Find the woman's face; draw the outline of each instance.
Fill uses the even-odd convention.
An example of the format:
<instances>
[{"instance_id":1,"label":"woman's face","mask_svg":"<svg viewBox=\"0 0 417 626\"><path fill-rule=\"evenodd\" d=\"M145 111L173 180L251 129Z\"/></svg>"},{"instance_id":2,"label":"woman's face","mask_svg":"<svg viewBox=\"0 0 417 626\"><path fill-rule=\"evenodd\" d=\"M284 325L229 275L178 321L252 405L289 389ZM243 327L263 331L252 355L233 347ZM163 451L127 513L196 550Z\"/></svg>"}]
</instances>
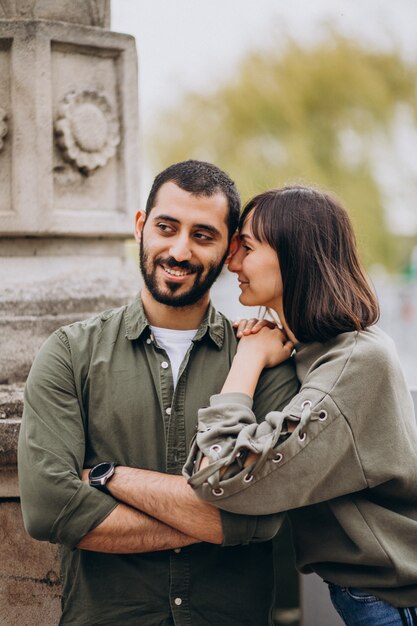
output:
<instances>
[{"instance_id":1,"label":"woman's face","mask_svg":"<svg viewBox=\"0 0 417 626\"><path fill-rule=\"evenodd\" d=\"M228 266L229 270L237 274L241 291L240 302L247 306L264 306L274 309L279 315L282 311L282 278L277 254L267 243L258 241L253 235L251 226L252 220L251 212L245 221L240 234L240 243L237 251L230 261Z\"/></svg>"}]
</instances>

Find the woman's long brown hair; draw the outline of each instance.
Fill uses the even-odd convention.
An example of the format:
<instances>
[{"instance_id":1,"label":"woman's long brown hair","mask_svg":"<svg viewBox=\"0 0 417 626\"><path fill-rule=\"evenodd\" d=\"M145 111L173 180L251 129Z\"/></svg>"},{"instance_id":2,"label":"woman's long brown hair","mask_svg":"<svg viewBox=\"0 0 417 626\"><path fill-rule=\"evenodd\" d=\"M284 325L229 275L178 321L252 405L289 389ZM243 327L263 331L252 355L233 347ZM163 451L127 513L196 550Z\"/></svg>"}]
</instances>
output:
<instances>
[{"instance_id":1,"label":"woman's long brown hair","mask_svg":"<svg viewBox=\"0 0 417 626\"><path fill-rule=\"evenodd\" d=\"M246 206L241 217L240 226L251 212L253 235L260 241L266 241L276 252L279 260L283 283L283 309L286 323L300 342L325 341L343 332L363 329L375 323L379 317L378 302L359 260L354 232L349 216L341 204L329 194L309 187L290 186L274 190L257 195Z\"/></svg>"}]
</instances>

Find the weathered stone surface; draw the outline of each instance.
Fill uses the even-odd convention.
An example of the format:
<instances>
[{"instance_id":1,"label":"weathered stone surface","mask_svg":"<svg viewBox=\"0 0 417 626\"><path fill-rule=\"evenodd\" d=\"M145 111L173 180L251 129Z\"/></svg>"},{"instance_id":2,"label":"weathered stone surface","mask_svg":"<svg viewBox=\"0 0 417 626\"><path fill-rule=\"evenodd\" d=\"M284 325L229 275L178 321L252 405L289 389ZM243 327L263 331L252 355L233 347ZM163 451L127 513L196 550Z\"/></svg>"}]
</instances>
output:
<instances>
[{"instance_id":1,"label":"weathered stone surface","mask_svg":"<svg viewBox=\"0 0 417 626\"><path fill-rule=\"evenodd\" d=\"M3 420L18 419L21 417L23 404L23 385L6 385L4 386L0 386L0 424L2 424Z\"/></svg>"},{"instance_id":2,"label":"weathered stone surface","mask_svg":"<svg viewBox=\"0 0 417 626\"><path fill-rule=\"evenodd\" d=\"M19 496L17 468L17 448L21 419L23 408L23 385L14 385L6 386L0 385L0 498L14 498Z\"/></svg>"},{"instance_id":3,"label":"weathered stone surface","mask_svg":"<svg viewBox=\"0 0 417 626\"><path fill-rule=\"evenodd\" d=\"M58 624L60 611L59 559L56 546L31 540L24 531L18 498L17 449L24 384L32 361L41 344L56 328L128 302L140 288L139 274L132 255L127 255L124 242L132 233L134 212L138 202L138 148L137 62L134 38L96 28L109 26L111 0L0 0L0 626L50 626Z\"/></svg>"},{"instance_id":4,"label":"weathered stone surface","mask_svg":"<svg viewBox=\"0 0 417 626\"><path fill-rule=\"evenodd\" d=\"M110 0L69 0L27 0L2 0L0 4L0 19L42 19L67 22L109 28L110 24Z\"/></svg>"},{"instance_id":5,"label":"weathered stone surface","mask_svg":"<svg viewBox=\"0 0 417 626\"><path fill-rule=\"evenodd\" d=\"M0 502L0 626L56 626L59 620L60 610L60 598L59 563L57 547L49 544L32 540L24 530L19 502Z\"/></svg>"},{"instance_id":6,"label":"weathered stone surface","mask_svg":"<svg viewBox=\"0 0 417 626\"><path fill-rule=\"evenodd\" d=\"M95 28L57 22L18 20L0 20L0 106L2 113L0 164L0 237L32 236L43 238L62 236L105 238L113 240L126 238L132 231L132 215L138 202L138 163L137 59L134 37ZM13 253L9 246L8 255Z\"/></svg>"},{"instance_id":7,"label":"weathered stone surface","mask_svg":"<svg viewBox=\"0 0 417 626\"><path fill-rule=\"evenodd\" d=\"M0 468L9 466L12 467L17 465L17 444L20 427L20 418L5 418L0 420Z\"/></svg>"},{"instance_id":8,"label":"weathered stone surface","mask_svg":"<svg viewBox=\"0 0 417 626\"><path fill-rule=\"evenodd\" d=\"M87 318L106 309L119 306L130 301L140 288L141 282L136 263L132 258L98 257L61 257L53 258L47 257L0 259L0 384L8 384L25 381L32 362L41 345L52 332L62 326L78 320Z\"/></svg>"}]
</instances>

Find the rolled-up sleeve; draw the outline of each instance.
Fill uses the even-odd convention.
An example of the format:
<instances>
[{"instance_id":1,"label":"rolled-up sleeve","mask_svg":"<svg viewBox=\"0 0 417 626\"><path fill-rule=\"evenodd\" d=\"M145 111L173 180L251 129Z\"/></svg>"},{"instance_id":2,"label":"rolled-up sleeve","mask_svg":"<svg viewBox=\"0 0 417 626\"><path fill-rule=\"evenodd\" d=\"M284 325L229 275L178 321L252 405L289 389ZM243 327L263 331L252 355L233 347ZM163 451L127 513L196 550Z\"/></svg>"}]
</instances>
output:
<instances>
[{"instance_id":1,"label":"rolled-up sleeve","mask_svg":"<svg viewBox=\"0 0 417 626\"><path fill-rule=\"evenodd\" d=\"M76 547L81 538L103 521L118 504L112 497L96 490L80 480L85 456L85 424L75 383L70 350L62 336L55 332L43 345L34 362L26 384L24 407L18 450L19 483L24 524L28 533L35 539L63 544L70 548Z\"/></svg>"}]
</instances>

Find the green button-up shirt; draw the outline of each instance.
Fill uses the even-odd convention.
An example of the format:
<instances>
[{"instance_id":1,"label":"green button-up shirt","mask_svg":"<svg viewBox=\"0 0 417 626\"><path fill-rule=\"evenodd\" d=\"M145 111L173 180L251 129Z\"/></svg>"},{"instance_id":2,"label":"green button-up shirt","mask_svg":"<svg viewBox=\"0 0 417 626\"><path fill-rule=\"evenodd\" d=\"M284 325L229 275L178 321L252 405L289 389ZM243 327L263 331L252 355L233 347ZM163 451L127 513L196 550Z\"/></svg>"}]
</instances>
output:
<instances>
[{"instance_id":1,"label":"green button-up shirt","mask_svg":"<svg viewBox=\"0 0 417 626\"><path fill-rule=\"evenodd\" d=\"M210 306L182 363L175 390L168 355L154 341L139 297L129 305L59 329L46 342L36 358L27 381L24 412L19 445L19 473L23 515L27 530L35 538L61 544L63 591L63 612L60 624L78 626L150 626L165 625L188 626L268 624L273 595L273 579L271 539L281 525L281 516L240 516L222 512L224 546L201 543L177 550L140 554L108 554L75 549L81 538L103 521L119 503L111 497L80 481L81 469L111 459L123 465L180 475L195 430L198 409L208 404L210 396L219 392L226 377L236 350L236 340L230 323ZM255 397L255 413L262 417L270 410L284 405L296 392L297 384L292 363L263 372Z\"/></svg>"}]
</instances>

